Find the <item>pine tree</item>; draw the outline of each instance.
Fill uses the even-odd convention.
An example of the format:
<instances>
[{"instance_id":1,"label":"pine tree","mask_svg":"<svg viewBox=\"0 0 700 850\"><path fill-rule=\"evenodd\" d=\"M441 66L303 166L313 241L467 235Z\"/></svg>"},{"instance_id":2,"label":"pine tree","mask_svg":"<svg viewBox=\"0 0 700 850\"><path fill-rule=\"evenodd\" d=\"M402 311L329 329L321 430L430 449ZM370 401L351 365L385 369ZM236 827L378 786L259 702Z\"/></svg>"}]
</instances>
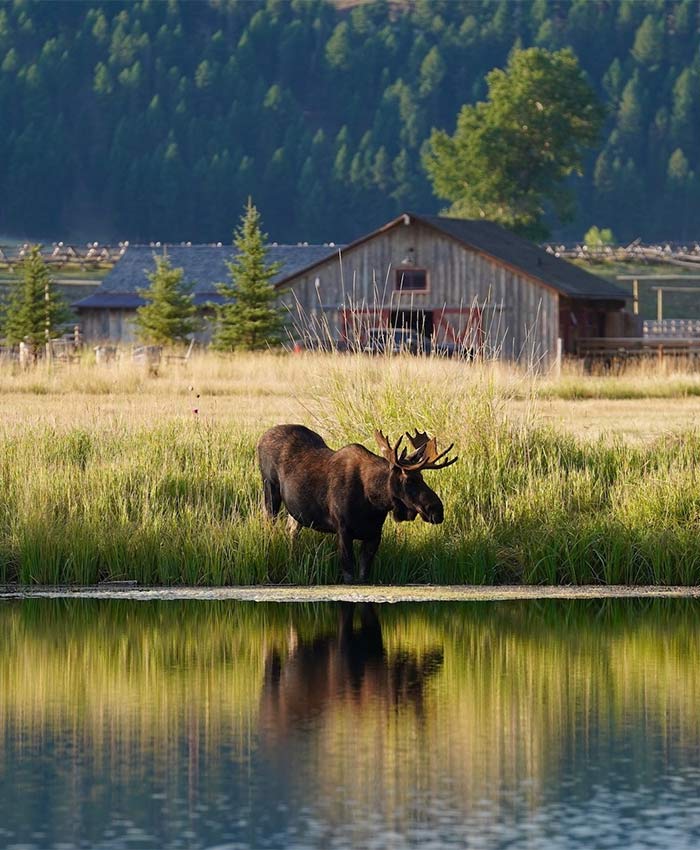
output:
<instances>
[{"instance_id":1,"label":"pine tree","mask_svg":"<svg viewBox=\"0 0 700 850\"><path fill-rule=\"evenodd\" d=\"M275 304L275 293L271 280L280 268L279 264L266 262L267 249L264 245L268 235L262 233L260 214L249 197L245 212L234 235L234 244L238 251L229 264L230 282L217 285L217 291L228 300L218 308L218 322L212 343L213 348L222 351L263 349L280 342L283 325L282 316L279 309Z\"/></svg>"},{"instance_id":2,"label":"pine tree","mask_svg":"<svg viewBox=\"0 0 700 850\"><path fill-rule=\"evenodd\" d=\"M150 287L137 290L139 295L146 300L147 304L138 308L135 321L137 336L144 342L161 345L184 344L196 329L197 321L191 286L183 283L183 268L172 268L167 255L154 255L156 270L149 274Z\"/></svg>"},{"instance_id":3,"label":"pine tree","mask_svg":"<svg viewBox=\"0 0 700 850\"><path fill-rule=\"evenodd\" d=\"M41 255L39 245L31 246L29 253L21 265L21 278L14 283L4 314L3 331L7 343L14 344L25 341L36 348L45 344L48 339L56 337L62 333L63 327L71 318L70 310L56 290L46 265Z\"/></svg>"}]
</instances>

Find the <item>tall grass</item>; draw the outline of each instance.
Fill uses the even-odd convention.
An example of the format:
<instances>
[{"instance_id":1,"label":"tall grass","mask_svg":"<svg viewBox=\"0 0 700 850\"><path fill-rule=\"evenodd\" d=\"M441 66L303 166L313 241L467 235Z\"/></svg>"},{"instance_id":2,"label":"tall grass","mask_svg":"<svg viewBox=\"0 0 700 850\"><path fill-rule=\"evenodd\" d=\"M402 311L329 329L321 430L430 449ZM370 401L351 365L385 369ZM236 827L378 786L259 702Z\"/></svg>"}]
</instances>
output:
<instances>
[{"instance_id":1,"label":"tall grass","mask_svg":"<svg viewBox=\"0 0 700 850\"><path fill-rule=\"evenodd\" d=\"M261 490L254 453L255 442L270 419L270 399L297 397L294 418L319 430L333 447L354 440L372 447L372 431L379 426L392 437L413 426L435 433L442 445L453 441L461 460L450 469L425 474L446 503L446 521L440 526L387 522L374 576L378 582L495 583L635 583L694 584L700 581L700 493L697 470L700 459L700 435L690 432L635 446L611 438L585 442L538 424L536 392L528 375L429 358L371 358L328 354L210 359L151 379L125 367L115 381L139 380L138 416L115 416L122 398L116 393L106 415L76 411L54 423L50 414L28 421L6 420L0 435L0 582L91 584L101 580L134 579L143 584L328 583L338 579L334 539L305 529L295 542L288 538L283 522L269 523L261 510ZM75 396L76 371L34 374L34 381L55 381L67 410ZM239 391L241 400L224 415L210 414L218 396ZM509 415L509 400L520 394L532 401L529 410L515 422ZM84 384L106 380L101 370L85 365ZM257 389L262 405L249 411Z\"/></svg>"}]
</instances>

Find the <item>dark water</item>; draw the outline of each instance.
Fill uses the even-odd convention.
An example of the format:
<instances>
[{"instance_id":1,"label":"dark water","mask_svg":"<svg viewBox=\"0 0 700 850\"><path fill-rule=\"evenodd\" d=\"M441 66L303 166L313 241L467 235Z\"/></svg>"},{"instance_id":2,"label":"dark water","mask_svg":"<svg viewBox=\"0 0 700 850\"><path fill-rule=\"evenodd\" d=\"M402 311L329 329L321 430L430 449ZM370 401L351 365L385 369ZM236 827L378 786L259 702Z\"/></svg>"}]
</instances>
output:
<instances>
[{"instance_id":1,"label":"dark water","mask_svg":"<svg viewBox=\"0 0 700 850\"><path fill-rule=\"evenodd\" d=\"M408 606L257 605L253 603L56 601L36 600L0 605L0 847L7 848L544 848L696 848L700 846L700 632L697 603L680 601L522 602Z\"/></svg>"}]
</instances>

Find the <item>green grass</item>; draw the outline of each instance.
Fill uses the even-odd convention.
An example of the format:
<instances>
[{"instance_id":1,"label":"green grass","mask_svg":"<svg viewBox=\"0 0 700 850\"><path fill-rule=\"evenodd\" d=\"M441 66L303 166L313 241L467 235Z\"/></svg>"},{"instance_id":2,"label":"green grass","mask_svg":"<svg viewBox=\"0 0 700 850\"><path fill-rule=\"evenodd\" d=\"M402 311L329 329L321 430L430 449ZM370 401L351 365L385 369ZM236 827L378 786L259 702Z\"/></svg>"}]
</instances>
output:
<instances>
[{"instance_id":1,"label":"green grass","mask_svg":"<svg viewBox=\"0 0 700 850\"><path fill-rule=\"evenodd\" d=\"M381 583L627 583L696 584L700 579L700 481L700 436L693 432L639 447L611 441L587 443L554 431L533 426L509 427L488 390L441 403L439 390L432 408L426 410L420 391L411 399L390 383L373 388L371 379L356 392L353 405L341 405L342 384L329 384L330 394L321 400L329 418L325 432L332 444L361 438L378 418L392 436L409 420L422 427L429 416L434 432L457 442L460 460L454 467L425 475L446 502L446 522L441 526L387 523L373 578ZM0 434L0 582L89 584L106 579L134 579L143 584L327 583L338 579L334 538L306 530L292 543L282 521L268 522L261 511L261 488L254 455L255 431L242 431L232 424L207 424L182 420L163 425L100 429L35 427Z\"/></svg>"}]
</instances>

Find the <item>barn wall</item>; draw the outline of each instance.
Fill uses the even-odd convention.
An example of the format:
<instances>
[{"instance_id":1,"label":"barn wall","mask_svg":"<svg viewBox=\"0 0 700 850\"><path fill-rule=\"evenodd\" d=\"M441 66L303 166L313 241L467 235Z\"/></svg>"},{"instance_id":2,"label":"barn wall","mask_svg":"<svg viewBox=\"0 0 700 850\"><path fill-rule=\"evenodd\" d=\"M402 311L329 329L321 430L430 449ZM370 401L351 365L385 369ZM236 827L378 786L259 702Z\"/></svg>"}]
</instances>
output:
<instances>
[{"instance_id":1,"label":"barn wall","mask_svg":"<svg viewBox=\"0 0 700 850\"><path fill-rule=\"evenodd\" d=\"M281 297L289 309L293 320L301 326L331 333L337 339L342 335L342 307L352 310L356 332L364 324L381 325L381 314L400 309L432 310L438 339L456 337L466 339L474 335L477 324L486 355L522 361L550 361L556 349L559 317L557 293L421 224L412 222L408 225L399 225L318 266L308 274L299 276ZM411 257L414 268L425 268L429 275L427 292L401 292L394 289L395 271L406 257Z\"/></svg>"},{"instance_id":2,"label":"barn wall","mask_svg":"<svg viewBox=\"0 0 700 850\"><path fill-rule=\"evenodd\" d=\"M135 341L133 321L135 316L135 309L95 309L83 309L79 311L79 322L82 334L87 341L101 342L103 341L129 343Z\"/></svg>"},{"instance_id":3,"label":"barn wall","mask_svg":"<svg viewBox=\"0 0 700 850\"><path fill-rule=\"evenodd\" d=\"M137 342L134 324L136 309L92 308L79 310L79 322L81 333L87 342L104 342L128 344ZM213 330L211 310L204 310L199 313L201 323L198 331L194 335L196 342L203 345L208 345L211 341Z\"/></svg>"}]
</instances>

